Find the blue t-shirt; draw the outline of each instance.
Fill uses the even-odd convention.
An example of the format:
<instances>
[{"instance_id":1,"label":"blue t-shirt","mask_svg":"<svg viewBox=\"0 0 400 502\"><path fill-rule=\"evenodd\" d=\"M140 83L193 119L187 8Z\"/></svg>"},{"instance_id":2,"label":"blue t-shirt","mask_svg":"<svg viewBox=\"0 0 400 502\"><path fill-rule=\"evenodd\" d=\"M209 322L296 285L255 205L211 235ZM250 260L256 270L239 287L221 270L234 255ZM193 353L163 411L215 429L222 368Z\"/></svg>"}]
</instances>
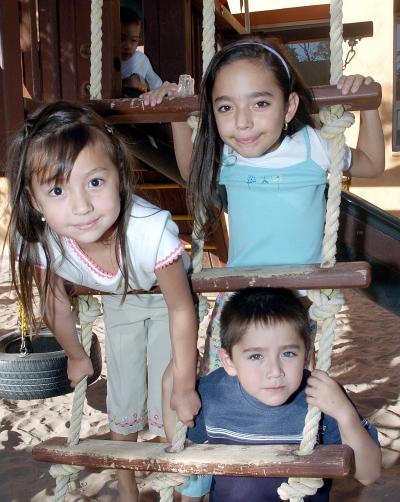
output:
<instances>
[{"instance_id":1,"label":"blue t-shirt","mask_svg":"<svg viewBox=\"0 0 400 502\"><path fill-rule=\"evenodd\" d=\"M280 406L268 406L250 395L242 388L237 377L230 377L222 367L199 380L198 391L202 401L201 413L196 417L195 426L187 431L189 439L196 443L243 444L297 444L301 442L307 406L305 394L306 381L310 373L305 369L302 383L297 391L287 402ZM211 487L210 502L241 502L245 501L260 502L281 501L276 490L288 478L269 478L214 476ZM341 438L336 419L322 414L318 439L319 444L341 444ZM304 498L306 501L325 502L329 500L330 480L327 480L322 488L313 496ZM378 445L377 430L361 417L364 426Z\"/></svg>"}]
</instances>

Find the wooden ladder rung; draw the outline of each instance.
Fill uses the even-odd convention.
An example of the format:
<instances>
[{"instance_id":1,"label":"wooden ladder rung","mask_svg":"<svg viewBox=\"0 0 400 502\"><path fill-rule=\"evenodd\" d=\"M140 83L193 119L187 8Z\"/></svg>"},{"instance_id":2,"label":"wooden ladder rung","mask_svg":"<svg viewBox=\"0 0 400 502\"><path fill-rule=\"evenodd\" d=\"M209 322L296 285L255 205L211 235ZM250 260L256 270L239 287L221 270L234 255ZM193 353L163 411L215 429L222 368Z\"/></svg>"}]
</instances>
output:
<instances>
[{"instance_id":1,"label":"wooden ladder rung","mask_svg":"<svg viewBox=\"0 0 400 502\"><path fill-rule=\"evenodd\" d=\"M191 278L193 290L199 292L235 291L247 287L282 287L292 289L366 288L370 285L370 265L366 262L341 262L330 268L322 268L318 265L295 265L241 268L233 268L229 267L205 269L197 274L192 274Z\"/></svg>"},{"instance_id":2,"label":"wooden ladder rung","mask_svg":"<svg viewBox=\"0 0 400 502\"><path fill-rule=\"evenodd\" d=\"M217 246L212 244L204 244L203 249L203 251L207 252L210 251L215 251L217 250ZM186 251L191 251L192 249L192 245L190 244L184 244L184 247Z\"/></svg>"},{"instance_id":3,"label":"wooden ladder rung","mask_svg":"<svg viewBox=\"0 0 400 502\"><path fill-rule=\"evenodd\" d=\"M322 268L318 265L297 265L239 268L228 267L207 269L189 276L193 292L214 292L235 291L247 287L282 287L292 289L303 289L366 288L370 285L371 277L371 268L368 262L361 261L357 262L340 262L329 268ZM96 290L80 286L70 285L74 293L83 295L96 294L106 294ZM160 289L156 287L149 291L137 290L131 292L135 294L142 293L159 293Z\"/></svg>"},{"instance_id":4,"label":"wooden ladder rung","mask_svg":"<svg viewBox=\"0 0 400 502\"><path fill-rule=\"evenodd\" d=\"M173 214L171 217L173 221L191 221L193 220L192 216L185 214Z\"/></svg>"},{"instance_id":5,"label":"wooden ladder rung","mask_svg":"<svg viewBox=\"0 0 400 502\"><path fill-rule=\"evenodd\" d=\"M333 478L342 478L353 474L353 450L347 445L337 445L317 446L311 455L300 456L296 453L299 445L238 445L192 444L179 453L166 453L166 443L117 441L94 439L85 439L75 446L67 446L65 438L53 438L33 447L32 453L34 460L54 463L85 466L92 468L132 469L142 471L243 476L269 477L286 477L291 476Z\"/></svg>"},{"instance_id":6,"label":"wooden ladder rung","mask_svg":"<svg viewBox=\"0 0 400 502\"><path fill-rule=\"evenodd\" d=\"M182 186L176 183L142 183L137 185L136 184L135 189L140 190L156 190L175 189L180 189L183 187Z\"/></svg>"},{"instance_id":7,"label":"wooden ladder rung","mask_svg":"<svg viewBox=\"0 0 400 502\"><path fill-rule=\"evenodd\" d=\"M120 124L129 123L146 123L186 121L189 115L196 113L199 109L198 96L166 99L155 107L145 106L141 98L128 98L93 100L89 104L110 123ZM314 99L314 113L322 107L338 104L343 104L349 109L354 111L359 110L376 109L380 106L382 95L381 85L374 82L367 86L363 84L357 92L343 96L336 86L330 85L312 87Z\"/></svg>"}]
</instances>

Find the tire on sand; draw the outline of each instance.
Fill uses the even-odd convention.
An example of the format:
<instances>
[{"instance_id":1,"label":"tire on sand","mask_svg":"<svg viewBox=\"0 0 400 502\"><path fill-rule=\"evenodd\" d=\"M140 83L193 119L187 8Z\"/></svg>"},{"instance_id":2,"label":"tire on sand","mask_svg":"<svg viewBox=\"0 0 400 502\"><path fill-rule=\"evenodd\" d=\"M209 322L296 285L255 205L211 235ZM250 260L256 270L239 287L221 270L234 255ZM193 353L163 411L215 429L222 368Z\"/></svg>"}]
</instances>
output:
<instances>
[{"instance_id":1,"label":"tire on sand","mask_svg":"<svg viewBox=\"0 0 400 502\"><path fill-rule=\"evenodd\" d=\"M33 352L25 356L21 356L19 352L21 341L21 334L17 331L0 336L0 398L22 400L27 400L47 398L65 394L72 392L67 375L67 356L60 346L54 336L47 328L43 328L38 335L33 338L32 343ZM87 380L89 385L95 381L101 374L102 364L101 350L99 341L95 333L93 333L90 355L94 371L94 375Z\"/></svg>"}]
</instances>

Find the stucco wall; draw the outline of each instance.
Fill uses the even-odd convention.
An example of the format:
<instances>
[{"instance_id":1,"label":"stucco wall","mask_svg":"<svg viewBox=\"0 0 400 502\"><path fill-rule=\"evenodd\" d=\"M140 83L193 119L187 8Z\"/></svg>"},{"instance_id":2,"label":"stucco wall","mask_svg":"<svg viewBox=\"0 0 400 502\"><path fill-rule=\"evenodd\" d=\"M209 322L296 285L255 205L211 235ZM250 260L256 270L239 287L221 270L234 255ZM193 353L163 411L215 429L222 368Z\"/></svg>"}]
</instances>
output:
<instances>
[{"instance_id":1,"label":"stucco wall","mask_svg":"<svg viewBox=\"0 0 400 502\"><path fill-rule=\"evenodd\" d=\"M378 9L375 0L345 0L343 6L344 22L350 22L373 21L374 37L362 39L356 47L356 56L346 69L346 73L360 73L371 76L382 85L382 92L383 96L380 111L385 138L386 150L386 167L385 172L381 177L371 180L353 179L351 191L395 215L400 216L400 154L392 152L392 117L393 95L393 39L394 29L393 0L380 0ZM358 122L347 135L349 144L354 146L356 142Z\"/></svg>"}]
</instances>

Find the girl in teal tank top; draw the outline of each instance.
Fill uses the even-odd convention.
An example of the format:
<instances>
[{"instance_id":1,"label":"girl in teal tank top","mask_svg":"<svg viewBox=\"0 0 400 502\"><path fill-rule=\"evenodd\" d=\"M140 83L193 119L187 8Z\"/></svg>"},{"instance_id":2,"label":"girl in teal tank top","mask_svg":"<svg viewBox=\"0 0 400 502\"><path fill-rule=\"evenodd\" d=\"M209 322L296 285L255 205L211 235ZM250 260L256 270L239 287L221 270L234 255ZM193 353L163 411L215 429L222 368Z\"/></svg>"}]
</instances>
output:
<instances>
[{"instance_id":1,"label":"girl in teal tank top","mask_svg":"<svg viewBox=\"0 0 400 502\"><path fill-rule=\"evenodd\" d=\"M201 91L200 127L195 142L191 161L188 188L188 203L196 224L205 235L215 228L223 208L219 187L226 189L229 227L229 267L320 263L325 213L325 189L330 157L328 147L316 131L312 115L312 96L296 72L277 47L254 41L240 41L225 47L214 56L203 79ZM378 111L362 111L360 135L357 150L349 151L344 161L343 170L349 169L352 175L370 177L376 176L384 169L384 142ZM208 333L202 365L202 374L207 373L219 367L218 351L220 347L218 324L223 295L217 299ZM338 84L344 94L356 91L362 83L369 84L373 79L357 75L342 78ZM188 172L180 165L183 177ZM176 124L174 138L178 138Z\"/></svg>"}]
</instances>

